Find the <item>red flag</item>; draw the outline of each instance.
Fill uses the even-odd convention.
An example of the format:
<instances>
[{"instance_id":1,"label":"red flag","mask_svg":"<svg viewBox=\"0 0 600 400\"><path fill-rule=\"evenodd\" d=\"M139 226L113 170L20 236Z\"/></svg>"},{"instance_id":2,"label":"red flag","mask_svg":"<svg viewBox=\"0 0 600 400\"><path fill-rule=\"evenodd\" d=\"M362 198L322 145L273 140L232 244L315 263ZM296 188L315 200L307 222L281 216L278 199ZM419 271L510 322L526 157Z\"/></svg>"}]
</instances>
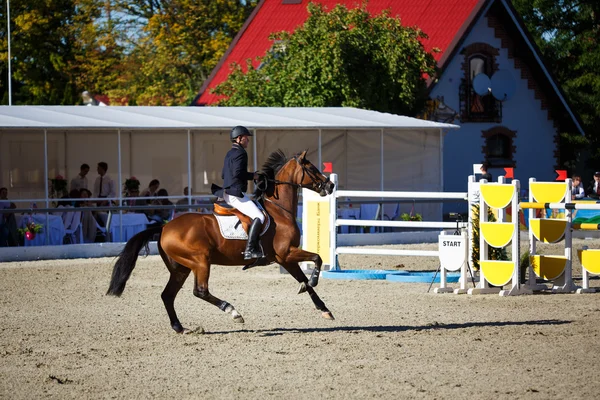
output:
<instances>
[{"instance_id":1,"label":"red flag","mask_svg":"<svg viewBox=\"0 0 600 400\"><path fill-rule=\"evenodd\" d=\"M567 179L567 171L565 170L556 170L554 171L558 174L558 178L557 176L556 181L565 181L563 180Z\"/></svg>"},{"instance_id":2,"label":"red flag","mask_svg":"<svg viewBox=\"0 0 600 400\"><path fill-rule=\"evenodd\" d=\"M505 172L505 178L509 179L514 179L514 168L510 167L506 167L504 168Z\"/></svg>"},{"instance_id":3,"label":"red flag","mask_svg":"<svg viewBox=\"0 0 600 400\"><path fill-rule=\"evenodd\" d=\"M324 162L323 164L324 168L322 172L325 173L332 173L332 162Z\"/></svg>"}]
</instances>

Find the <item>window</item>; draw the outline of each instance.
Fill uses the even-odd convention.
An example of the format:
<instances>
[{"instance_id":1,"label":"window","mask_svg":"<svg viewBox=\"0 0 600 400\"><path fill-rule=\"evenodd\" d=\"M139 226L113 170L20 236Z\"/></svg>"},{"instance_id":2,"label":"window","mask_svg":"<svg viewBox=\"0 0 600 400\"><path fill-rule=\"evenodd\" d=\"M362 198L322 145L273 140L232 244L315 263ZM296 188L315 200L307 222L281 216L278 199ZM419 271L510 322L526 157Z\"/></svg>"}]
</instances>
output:
<instances>
[{"instance_id":1,"label":"window","mask_svg":"<svg viewBox=\"0 0 600 400\"><path fill-rule=\"evenodd\" d=\"M485 141L484 151L486 160L490 165L490 167L516 167L513 157L516 149L512 142L516 136L516 131L512 131L504 127L496 127L486 131L483 131L482 135Z\"/></svg>"},{"instance_id":2,"label":"window","mask_svg":"<svg viewBox=\"0 0 600 400\"><path fill-rule=\"evenodd\" d=\"M465 56L462 68L464 72L464 77L461 83L459 96L461 109L460 113L462 122L501 122L501 103L496 100L491 94L481 95L477 94L473 87L473 81L477 75L485 74L489 79L498 68L495 62L495 56L498 55L498 50L485 43L474 43L464 48L462 52Z\"/></svg>"}]
</instances>

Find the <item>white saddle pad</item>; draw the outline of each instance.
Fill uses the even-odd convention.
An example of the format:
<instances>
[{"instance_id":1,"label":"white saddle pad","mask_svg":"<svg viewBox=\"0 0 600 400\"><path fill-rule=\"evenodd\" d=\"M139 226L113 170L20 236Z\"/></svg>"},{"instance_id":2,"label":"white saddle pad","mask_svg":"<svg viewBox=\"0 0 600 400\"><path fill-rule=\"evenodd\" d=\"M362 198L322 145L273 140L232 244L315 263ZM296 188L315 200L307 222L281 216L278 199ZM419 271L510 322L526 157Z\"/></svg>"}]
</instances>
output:
<instances>
[{"instance_id":1,"label":"white saddle pad","mask_svg":"<svg viewBox=\"0 0 600 400\"><path fill-rule=\"evenodd\" d=\"M237 216L234 215L230 216L225 216L213 214L216 218L219 225L220 231L224 238L229 239L248 240L248 234L243 228L242 224ZM266 221L260 234L261 237L266 231L269 227L270 223L270 218L265 215Z\"/></svg>"}]
</instances>

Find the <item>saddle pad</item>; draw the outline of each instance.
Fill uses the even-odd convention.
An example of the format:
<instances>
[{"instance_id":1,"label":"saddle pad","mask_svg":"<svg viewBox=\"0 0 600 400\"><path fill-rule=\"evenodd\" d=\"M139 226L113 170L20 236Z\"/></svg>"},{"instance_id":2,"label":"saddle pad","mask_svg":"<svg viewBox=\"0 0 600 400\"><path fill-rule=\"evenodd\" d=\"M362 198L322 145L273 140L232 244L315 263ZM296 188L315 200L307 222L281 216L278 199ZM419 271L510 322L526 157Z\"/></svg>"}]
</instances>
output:
<instances>
[{"instance_id":1,"label":"saddle pad","mask_svg":"<svg viewBox=\"0 0 600 400\"><path fill-rule=\"evenodd\" d=\"M237 216L225 216L213 214L217 220L221 233L225 239L229 239L248 240L248 236L247 232L243 228L243 226ZM269 227L270 223L270 218L266 215L266 221L260 234L261 237L266 231Z\"/></svg>"}]
</instances>

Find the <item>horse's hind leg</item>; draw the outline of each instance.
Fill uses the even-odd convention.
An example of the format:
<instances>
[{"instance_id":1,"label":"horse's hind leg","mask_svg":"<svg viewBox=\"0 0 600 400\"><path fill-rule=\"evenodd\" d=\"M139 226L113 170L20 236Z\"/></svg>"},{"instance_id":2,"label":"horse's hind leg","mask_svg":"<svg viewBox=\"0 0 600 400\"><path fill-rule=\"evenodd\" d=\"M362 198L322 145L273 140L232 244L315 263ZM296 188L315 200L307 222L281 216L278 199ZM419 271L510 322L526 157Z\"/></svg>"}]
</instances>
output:
<instances>
[{"instance_id":1,"label":"horse's hind leg","mask_svg":"<svg viewBox=\"0 0 600 400\"><path fill-rule=\"evenodd\" d=\"M221 310L231 315L234 321L238 323L244 323L244 319L231 304L214 296L209 292L208 283L210 272L210 265L208 261L204 261L194 269L195 280L194 285L193 294L198 297L216 306Z\"/></svg>"},{"instance_id":2,"label":"horse's hind leg","mask_svg":"<svg viewBox=\"0 0 600 400\"><path fill-rule=\"evenodd\" d=\"M175 262L173 262L168 265L170 273L170 278L164 290L161 295L162 299L170 320L172 328L178 333L185 333L189 331L183 328L176 314L174 307L174 302L175 298L191 271L191 270L184 266Z\"/></svg>"},{"instance_id":3,"label":"horse's hind leg","mask_svg":"<svg viewBox=\"0 0 600 400\"><path fill-rule=\"evenodd\" d=\"M301 285L299 293L303 293L305 291L308 293L315 306L318 310L322 312L322 316L327 319L333 320L334 318L332 314L328 309L312 287L308 285L308 279L304 273L301 269L298 263L286 263L282 265Z\"/></svg>"}]
</instances>

